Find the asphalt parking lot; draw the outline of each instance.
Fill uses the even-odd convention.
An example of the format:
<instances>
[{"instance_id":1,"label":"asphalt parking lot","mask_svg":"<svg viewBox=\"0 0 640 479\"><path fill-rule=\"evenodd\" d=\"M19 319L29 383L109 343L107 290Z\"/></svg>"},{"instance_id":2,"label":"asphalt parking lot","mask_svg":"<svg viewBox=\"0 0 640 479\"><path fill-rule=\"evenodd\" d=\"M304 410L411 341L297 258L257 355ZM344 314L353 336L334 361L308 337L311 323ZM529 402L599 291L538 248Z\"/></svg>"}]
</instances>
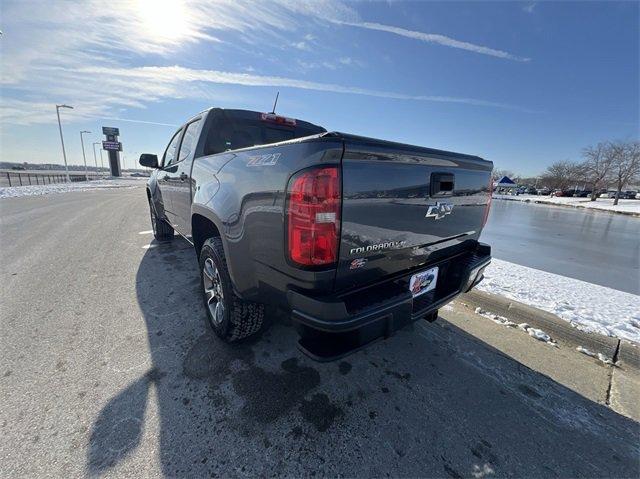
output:
<instances>
[{"instance_id":1,"label":"asphalt parking lot","mask_svg":"<svg viewBox=\"0 0 640 479\"><path fill-rule=\"evenodd\" d=\"M2 407L0 411L0 476L5 477L43 476L228 477L258 476L441 477L639 477L639 425L597 400L555 380L541 368L531 368L460 327L470 315L458 307L448 308L434 324L420 323L339 362L322 364L311 361L296 349L296 334L279 315L264 335L240 346L226 346L208 332L201 303L196 259L190 246L182 238L166 245L153 244L142 187L3 200L0 206L2 256Z\"/></svg>"}]
</instances>

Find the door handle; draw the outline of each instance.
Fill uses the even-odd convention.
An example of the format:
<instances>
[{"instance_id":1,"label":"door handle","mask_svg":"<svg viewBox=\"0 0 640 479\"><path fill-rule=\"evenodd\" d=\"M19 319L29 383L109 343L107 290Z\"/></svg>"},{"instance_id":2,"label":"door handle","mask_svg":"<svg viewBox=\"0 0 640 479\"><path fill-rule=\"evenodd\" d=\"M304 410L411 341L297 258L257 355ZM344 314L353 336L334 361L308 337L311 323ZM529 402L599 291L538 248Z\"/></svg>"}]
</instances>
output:
<instances>
[{"instance_id":1,"label":"door handle","mask_svg":"<svg viewBox=\"0 0 640 479\"><path fill-rule=\"evenodd\" d=\"M454 174L450 173L431 173L430 190L430 196L453 196L455 180L454 178Z\"/></svg>"},{"instance_id":2,"label":"door handle","mask_svg":"<svg viewBox=\"0 0 640 479\"><path fill-rule=\"evenodd\" d=\"M185 181L188 177L189 176L185 173L183 171L180 175L180 179L181 181Z\"/></svg>"}]
</instances>

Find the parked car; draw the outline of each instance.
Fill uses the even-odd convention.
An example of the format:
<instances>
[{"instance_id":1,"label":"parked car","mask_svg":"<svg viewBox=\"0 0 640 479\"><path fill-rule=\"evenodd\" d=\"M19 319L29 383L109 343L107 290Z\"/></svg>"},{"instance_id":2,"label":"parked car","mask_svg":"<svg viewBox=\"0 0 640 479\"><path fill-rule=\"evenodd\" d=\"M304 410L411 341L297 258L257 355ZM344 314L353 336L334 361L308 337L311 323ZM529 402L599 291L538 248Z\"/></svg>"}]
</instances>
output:
<instances>
[{"instance_id":1,"label":"parked car","mask_svg":"<svg viewBox=\"0 0 640 479\"><path fill-rule=\"evenodd\" d=\"M209 326L225 341L234 342L258 332L263 324L266 304L287 309L300 335L300 348L314 359L334 359L418 319L436 320L438 309L480 282L491 259L489 246L478 241L490 208L489 182L493 164L478 157L334 132L304 121L259 112L213 108L194 116L175 132L161 158L151 153L140 156L140 165L154 168L146 188L154 237L160 241L172 240L175 230L192 243L199 259L202 293Z\"/></svg>"},{"instance_id":2,"label":"parked car","mask_svg":"<svg viewBox=\"0 0 640 479\"><path fill-rule=\"evenodd\" d=\"M586 197L591 196L592 192L592 190L576 190L574 194L572 195L575 197Z\"/></svg>"},{"instance_id":3,"label":"parked car","mask_svg":"<svg viewBox=\"0 0 640 479\"><path fill-rule=\"evenodd\" d=\"M537 189L535 194L540 195L548 195L552 192L551 191L549 188L545 187L541 188L539 188Z\"/></svg>"},{"instance_id":4,"label":"parked car","mask_svg":"<svg viewBox=\"0 0 640 479\"><path fill-rule=\"evenodd\" d=\"M537 192L536 188L532 187L528 187L526 190L526 193L532 195L536 195L537 193Z\"/></svg>"},{"instance_id":5,"label":"parked car","mask_svg":"<svg viewBox=\"0 0 640 479\"><path fill-rule=\"evenodd\" d=\"M634 190L626 190L620 192L619 199L636 199L638 192ZM610 198L615 198L617 191L615 190L609 190L607 193L607 197Z\"/></svg>"},{"instance_id":6,"label":"parked car","mask_svg":"<svg viewBox=\"0 0 640 479\"><path fill-rule=\"evenodd\" d=\"M559 190L555 190L554 195L560 197L573 197L573 196L576 191L575 189L569 189L561 190L557 189Z\"/></svg>"}]
</instances>

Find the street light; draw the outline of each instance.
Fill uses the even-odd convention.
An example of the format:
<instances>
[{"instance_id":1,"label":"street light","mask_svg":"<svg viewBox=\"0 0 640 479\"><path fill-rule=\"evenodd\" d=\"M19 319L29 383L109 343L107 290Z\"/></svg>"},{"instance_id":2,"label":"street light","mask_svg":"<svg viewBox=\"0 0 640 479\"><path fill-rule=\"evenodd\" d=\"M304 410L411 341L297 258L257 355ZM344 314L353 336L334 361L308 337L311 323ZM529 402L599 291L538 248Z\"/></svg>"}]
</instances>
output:
<instances>
[{"instance_id":1,"label":"street light","mask_svg":"<svg viewBox=\"0 0 640 479\"><path fill-rule=\"evenodd\" d=\"M67 163L66 154L64 143L59 111L60 108L64 108L73 109L73 107L65 104L60 105L56 105L56 111L62 147L64 163L66 172L67 182L71 182Z\"/></svg>"},{"instance_id":2,"label":"street light","mask_svg":"<svg viewBox=\"0 0 640 479\"><path fill-rule=\"evenodd\" d=\"M101 170L104 170L103 155L103 150L101 147L100 151L101 165Z\"/></svg>"},{"instance_id":3,"label":"street light","mask_svg":"<svg viewBox=\"0 0 640 479\"><path fill-rule=\"evenodd\" d=\"M98 142L94 142L93 144L92 142L93 147L94 159L96 167L96 173L99 178L100 174L100 171L98 167L97 161L97 157L95 147L96 145L100 145L102 143Z\"/></svg>"},{"instance_id":4,"label":"street light","mask_svg":"<svg viewBox=\"0 0 640 479\"><path fill-rule=\"evenodd\" d=\"M87 182L89 181L88 174L84 145L83 140L83 134L87 133L91 133L91 131L82 130L81 132L80 130L80 134L82 149L83 157L85 169L85 177Z\"/></svg>"}]
</instances>

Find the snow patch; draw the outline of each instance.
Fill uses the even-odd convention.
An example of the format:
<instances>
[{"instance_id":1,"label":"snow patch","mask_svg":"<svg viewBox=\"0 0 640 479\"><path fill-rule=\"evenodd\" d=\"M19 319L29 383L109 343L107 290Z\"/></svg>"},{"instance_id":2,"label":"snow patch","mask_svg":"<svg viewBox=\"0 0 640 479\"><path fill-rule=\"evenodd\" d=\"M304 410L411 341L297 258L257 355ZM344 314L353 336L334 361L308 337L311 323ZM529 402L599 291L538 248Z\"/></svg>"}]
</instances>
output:
<instances>
[{"instance_id":1,"label":"snow patch","mask_svg":"<svg viewBox=\"0 0 640 479\"><path fill-rule=\"evenodd\" d=\"M0 187L0 199L30 196L36 196L77 191L84 191L100 189L135 187L145 183L148 179L120 178L118 179L105 179L99 180L68 183L56 183L40 185L13 186L11 187Z\"/></svg>"},{"instance_id":2,"label":"snow patch","mask_svg":"<svg viewBox=\"0 0 640 479\"><path fill-rule=\"evenodd\" d=\"M556 342L546 333L542 330L531 327L528 323L516 323L503 316L486 311L479 307L477 307L474 312L497 323L508 327L517 328L527 333L534 338L555 347L558 347Z\"/></svg>"},{"instance_id":3,"label":"snow patch","mask_svg":"<svg viewBox=\"0 0 640 479\"><path fill-rule=\"evenodd\" d=\"M599 360L603 363L609 365L613 365L614 363L612 359L601 353L597 353L593 352L586 348L582 346L578 346L576 349L577 351L582 353L588 356L596 358Z\"/></svg>"},{"instance_id":4,"label":"snow patch","mask_svg":"<svg viewBox=\"0 0 640 479\"><path fill-rule=\"evenodd\" d=\"M551 342L551 337L542 330L530 327L527 330L528 334L538 340L545 342Z\"/></svg>"},{"instance_id":5,"label":"snow patch","mask_svg":"<svg viewBox=\"0 0 640 479\"><path fill-rule=\"evenodd\" d=\"M494 258L485 272L485 279L476 287L480 290L509 298L552 313L581 330L621 338L640 343L640 296L515 264Z\"/></svg>"},{"instance_id":6,"label":"snow patch","mask_svg":"<svg viewBox=\"0 0 640 479\"><path fill-rule=\"evenodd\" d=\"M640 216L640 200L619 199L619 205L613 206L614 199L598 198L593 203L589 198L559 197L528 195L520 195L516 196L506 195L494 194L492 199L518 201L528 203L536 203L567 206L590 209L632 214Z\"/></svg>"}]
</instances>

